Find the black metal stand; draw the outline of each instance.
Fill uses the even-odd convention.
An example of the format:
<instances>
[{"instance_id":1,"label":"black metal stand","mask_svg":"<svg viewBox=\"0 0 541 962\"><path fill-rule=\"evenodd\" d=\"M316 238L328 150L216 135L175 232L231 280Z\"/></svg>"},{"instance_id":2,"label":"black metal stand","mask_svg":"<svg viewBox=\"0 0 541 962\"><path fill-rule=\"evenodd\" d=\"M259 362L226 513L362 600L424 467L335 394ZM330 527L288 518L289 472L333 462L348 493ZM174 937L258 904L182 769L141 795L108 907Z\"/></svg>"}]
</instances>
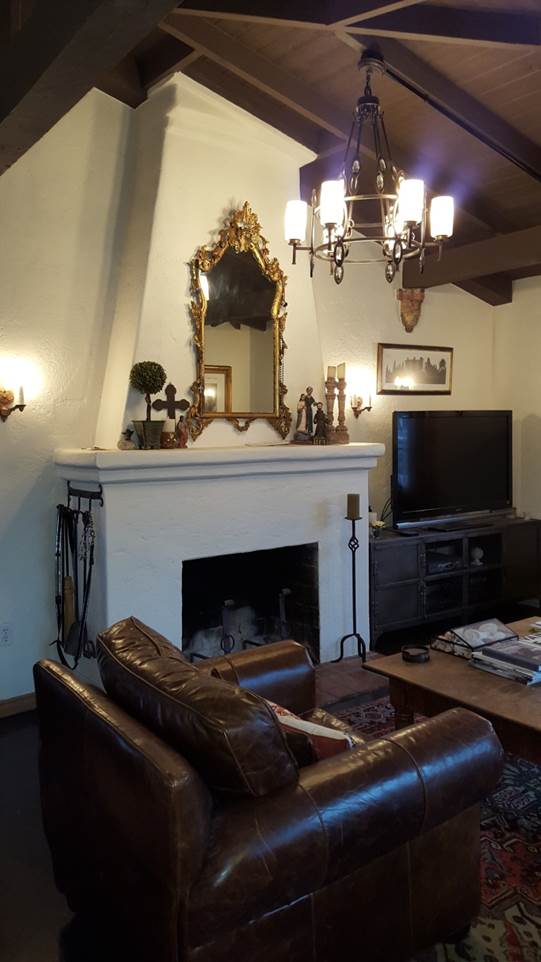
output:
<instances>
[{"instance_id":1,"label":"black metal stand","mask_svg":"<svg viewBox=\"0 0 541 962\"><path fill-rule=\"evenodd\" d=\"M344 658L344 650L345 642L350 638L355 638L357 642L357 647L358 655L364 664L366 660L366 644L357 629L356 585L356 552L359 547L359 542L356 536L355 525L357 519L351 519L352 527L352 533L348 543L348 547L351 553L352 567L352 601L353 631L343 636L340 642L340 654L338 658L333 660L333 664L339 662Z\"/></svg>"}]
</instances>

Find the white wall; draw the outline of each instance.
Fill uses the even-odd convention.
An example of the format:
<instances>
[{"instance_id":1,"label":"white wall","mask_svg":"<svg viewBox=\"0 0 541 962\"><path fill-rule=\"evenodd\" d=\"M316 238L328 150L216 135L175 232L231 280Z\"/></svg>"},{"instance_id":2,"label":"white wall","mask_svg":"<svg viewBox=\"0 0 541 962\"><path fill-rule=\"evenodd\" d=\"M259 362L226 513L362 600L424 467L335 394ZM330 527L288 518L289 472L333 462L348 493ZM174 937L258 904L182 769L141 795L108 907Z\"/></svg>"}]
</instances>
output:
<instances>
[{"instance_id":1,"label":"white wall","mask_svg":"<svg viewBox=\"0 0 541 962\"><path fill-rule=\"evenodd\" d=\"M0 547L3 565L0 580L0 622L12 625L12 645L0 648L0 700L33 690L31 671L33 662L53 650L46 647L55 636L54 601L54 553L55 505L64 495L63 487L56 480L51 457L55 446L92 445L116 284L116 255L123 200L123 170L130 115L130 109L99 92L92 91L0 179L0 380L14 381L15 390L21 375L14 372L13 354L23 361L27 408L0 425Z\"/></svg>"},{"instance_id":2,"label":"white wall","mask_svg":"<svg viewBox=\"0 0 541 962\"><path fill-rule=\"evenodd\" d=\"M532 277L513 283L513 302L495 310L495 380L498 405L514 409L515 485L515 502L519 509L534 517L541 517L541 319L541 277Z\"/></svg>"},{"instance_id":3,"label":"white wall","mask_svg":"<svg viewBox=\"0 0 541 962\"><path fill-rule=\"evenodd\" d=\"M314 280L315 299L325 367L345 361L348 384L353 393L359 393L355 386L371 388L373 406L371 412L363 412L357 420L349 408L347 422L351 441L377 441L386 444L386 454L369 476L371 506L379 512L389 494L392 454L391 446L392 412L396 409L482 409L495 407L493 368L493 308L452 286L439 287L426 292L419 323L411 334L406 333L399 318L399 304L396 299L397 281L390 285L385 280L382 265L346 266L343 283L338 286L330 279L324 264L317 264ZM377 396L376 391L376 363L378 342L454 347L452 395L448 396Z\"/></svg>"},{"instance_id":4,"label":"white wall","mask_svg":"<svg viewBox=\"0 0 541 962\"><path fill-rule=\"evenodd\" d=\"M310 151L180 73L156 91L137 111L137 136L146 153L139 158L134 183L133 210L138 222L128 236L113 338L118 347L110 356L96 443L101 446L116 446L120 431L132 417L144 417L143 398L126 388L131 363L146 359L162 362L179 395L190 398L189 389L196 376L189 305L189 264L198 246L214 242L227 214L247 201L257 214L271 251L288 275L285 377L290 405L308 383L322 384L321 352L311 283L306 268L290 268L290 250L283 237L283 212L287 200L298 195L298 168L315 156ZM278 435L265 422L255 422L246 433L238 433L231 424L216 421L198 438L197 445L238 445L277 441ZM152 218L143 212L152 208Z\"/></svg>"}]
</instances>

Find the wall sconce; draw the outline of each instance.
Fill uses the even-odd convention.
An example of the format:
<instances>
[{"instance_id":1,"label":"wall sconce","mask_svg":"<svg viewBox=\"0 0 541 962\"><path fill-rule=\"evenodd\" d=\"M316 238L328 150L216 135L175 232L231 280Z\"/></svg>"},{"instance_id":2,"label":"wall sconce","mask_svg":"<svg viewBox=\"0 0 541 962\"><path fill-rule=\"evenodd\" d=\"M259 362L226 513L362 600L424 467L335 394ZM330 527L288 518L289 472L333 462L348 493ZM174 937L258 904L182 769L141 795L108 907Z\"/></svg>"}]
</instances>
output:
<instances>
[{"instance_id":1,"label":"wall sconce","mask_svg":"<svg viewBox=\"0 0 541 962\"><path fill-rule=\"evenodd\" d=\"M19 389L19 402L15 406L13 403L14 399L14 395L11 390L4 388L0 388L0 418L2 422L7 421L8 417L15 411L23 411L26 406L24 398L24 391L22 385Z\"/></svg>"},{"instance_id":2,"label":"wall sconce","mask_svg":"<svg viewBox=\"0 0 541 962\"><path fill-rule=\"evenodd\" d=\"M372 399L369 393L366 398L358 395L351 395L351 407L356 419L357 419L362 412L372 410Z\"/></svg>"}]
</instances>

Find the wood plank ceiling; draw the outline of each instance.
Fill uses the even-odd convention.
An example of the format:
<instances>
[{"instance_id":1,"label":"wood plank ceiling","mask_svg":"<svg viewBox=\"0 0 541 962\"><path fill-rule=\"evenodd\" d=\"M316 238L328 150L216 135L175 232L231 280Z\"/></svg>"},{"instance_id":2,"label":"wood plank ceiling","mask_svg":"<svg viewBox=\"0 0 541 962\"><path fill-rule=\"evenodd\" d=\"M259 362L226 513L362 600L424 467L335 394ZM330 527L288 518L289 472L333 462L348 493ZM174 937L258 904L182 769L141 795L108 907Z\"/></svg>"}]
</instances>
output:
<instances>
[{"instance_id":1,"label":"wood plank ceiling","mask_svg":"<svg viewBox=\"0 0 541 962\"><path fill-rule=\"evenodd\" d=\"M36 127L36 138L87 90L93 70L93 84L137 107L151 86L178 69L313 149L319 158L301 172L304 193L323 178L338 170L354 104L362 89L357 63L363 48L377 46L386 60L387 75L375 78L374 86L384 108L394 156L410 175L421 175L434 191L453 193L459 205L452 256L438 264L429 261L422 277L415 262L405 265L404 286L429 286L452 281L494 305L511 300L512 279L541 272L541 72L541 0L414 0L187 0L179 6L161 0L126 2L107 0L79 3L72 1L67 42L83 62L79 76L62 77L62 58L56 50L42 60L55 92L70 79L70 90ZM6 63L27 80L14 88L27 96L0 101L0 154L4 169L19 155L13 149L13 123L23 105L28 113L32 90L44 82L25 60L36 50L28 42L33 21L49 7L43 0L0 0L0 33L7 53L1 65L8 88ZM88 43L90 17L104 28L104 54L99 71ZM115 34L120 7L129 22L129 46ZM157 26L148 33L149 7ZM85 8L78 22L72 8ZM11 9L11 17L1 17L2 7ZM56 6L70 8L65 0Z\"/></svg>"}]
</instances>

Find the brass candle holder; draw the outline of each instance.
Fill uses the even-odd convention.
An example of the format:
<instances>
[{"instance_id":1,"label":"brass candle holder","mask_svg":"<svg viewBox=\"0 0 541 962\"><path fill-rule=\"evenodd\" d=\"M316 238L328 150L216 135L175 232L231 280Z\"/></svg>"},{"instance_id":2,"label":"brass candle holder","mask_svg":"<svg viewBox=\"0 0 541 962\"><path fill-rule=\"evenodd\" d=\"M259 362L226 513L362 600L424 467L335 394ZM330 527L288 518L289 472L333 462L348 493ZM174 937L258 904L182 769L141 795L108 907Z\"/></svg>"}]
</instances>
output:
<instances>
[{"instance_id":1,"label":"brass candle holder","mask_svg":"<svg viewBox=\"0 0 541 962\"><path fill-rule=\"evenodd\" d=\"M0 420L5 423L10 415L15 411L23 411L27 405L24 402L24 395L21 387L19 394L19 403L13 406L14 396L12 391L4 388L0 388Z\"/></svg>"}]
</instances>

